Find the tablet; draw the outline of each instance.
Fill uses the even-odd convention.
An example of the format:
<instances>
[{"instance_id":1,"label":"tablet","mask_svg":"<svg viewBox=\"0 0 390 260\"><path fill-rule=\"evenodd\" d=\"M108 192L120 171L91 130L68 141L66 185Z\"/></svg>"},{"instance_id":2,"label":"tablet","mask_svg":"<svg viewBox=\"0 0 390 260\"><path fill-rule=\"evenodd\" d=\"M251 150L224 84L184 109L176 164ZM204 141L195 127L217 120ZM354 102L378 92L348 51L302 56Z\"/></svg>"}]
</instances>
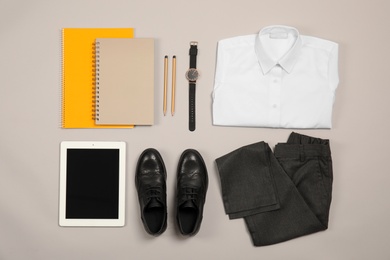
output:
<instances>
[{"instance_id":1,"label":"tablet","mask_svg":"<svg viewBox=\"0 0 390 260\"><path fill-rule=\"evenodd\" d=\"M106 142L98 141L94 142L88 141L83 142L66 141L61 142L60 155L60 190L59 213L59 226L124 226L125 222L125 158L126 146L125 142Z\"/></svg>"}]
</instances>

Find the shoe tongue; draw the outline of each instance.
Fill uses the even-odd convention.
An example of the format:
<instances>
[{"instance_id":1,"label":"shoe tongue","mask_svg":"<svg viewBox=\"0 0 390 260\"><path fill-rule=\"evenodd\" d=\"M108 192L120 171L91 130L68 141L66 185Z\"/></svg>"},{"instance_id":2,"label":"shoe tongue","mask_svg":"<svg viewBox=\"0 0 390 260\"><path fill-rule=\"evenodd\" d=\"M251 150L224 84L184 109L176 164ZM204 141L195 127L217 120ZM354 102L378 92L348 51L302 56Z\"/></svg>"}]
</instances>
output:
<instances>
[{"instance_id":1,"label":"shoe tongue","mask_svg":"<svg viewBox=\"0 0 390 260\"><path fill-rule=\"evenodd\" d=\"M181 205L180 207L183 208L197 208L195 204L192 200L188 200L186 201L182 204Z\"/></svg>"},{"instance_id":2,"label":"shoe tongue","mask_svg":"<svg viewBox=\"0 0 390 260\"><path fill-rule=\"evenodd\" d=\"M147 208L153 208L162 207L162 203L161 202L156 199L158 198L152 198L147 205Z\"/></svg>"}]
</instances>

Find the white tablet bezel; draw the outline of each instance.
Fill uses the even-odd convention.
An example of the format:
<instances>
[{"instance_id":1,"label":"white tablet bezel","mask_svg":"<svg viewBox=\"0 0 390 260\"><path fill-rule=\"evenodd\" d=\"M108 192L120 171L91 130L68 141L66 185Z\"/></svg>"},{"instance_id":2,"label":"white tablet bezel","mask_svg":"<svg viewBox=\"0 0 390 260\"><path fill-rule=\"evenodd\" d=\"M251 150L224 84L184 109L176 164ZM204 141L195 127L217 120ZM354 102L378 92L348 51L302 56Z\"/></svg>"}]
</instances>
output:
<instances>
[{"instance_id":1,"label":"white tablet bezel","mask_svg":"<svg viewBox=\"0 0 390 260\"><path fill-rule=\"evenodd\" d=\"M59 206L59 225L62 226L124 226L125 222L125 195L126 149L126 143L124 142L89 141L62 141L60 147L60 183ZM67 149L76 149L78 148L83 149L119 149L119 186L118 219L66 219L66 191L67 183L66 185L67 176Z\"/></svg>"}]
</instances>

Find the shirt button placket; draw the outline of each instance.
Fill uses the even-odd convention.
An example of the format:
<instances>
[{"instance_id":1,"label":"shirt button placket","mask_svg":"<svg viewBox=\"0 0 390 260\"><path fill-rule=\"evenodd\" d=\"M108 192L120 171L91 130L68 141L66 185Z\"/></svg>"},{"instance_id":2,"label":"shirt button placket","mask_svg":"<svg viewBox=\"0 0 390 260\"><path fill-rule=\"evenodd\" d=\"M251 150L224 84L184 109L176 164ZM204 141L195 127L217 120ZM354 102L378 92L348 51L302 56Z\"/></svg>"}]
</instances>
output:
<instances>
[{"instance_id":1,"label":"shirt button placket","mask_svg":"<svg viewBox=\"0 0 390 260\"><path fill-rule=\"evenodd\" d=\"M279 127L280 125L280 105L281 95L282 73L282 68L278 65L271 70L270 77L269 100L269 121L271 126L275 127Z\"/></svg>"}]
</instances>

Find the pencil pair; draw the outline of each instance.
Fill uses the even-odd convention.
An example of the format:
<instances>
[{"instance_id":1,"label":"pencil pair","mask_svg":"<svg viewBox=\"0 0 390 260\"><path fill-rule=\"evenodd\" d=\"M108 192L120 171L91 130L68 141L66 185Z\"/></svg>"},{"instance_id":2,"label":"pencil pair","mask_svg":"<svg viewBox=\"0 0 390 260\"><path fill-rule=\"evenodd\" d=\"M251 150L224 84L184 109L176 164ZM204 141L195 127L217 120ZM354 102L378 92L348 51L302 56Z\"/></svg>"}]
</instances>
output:
<instances>
[{"instance_id":1,"label":"pencil pair","mask_svg":"<svg viewBox=\"0 0 390 260\"><path fill-rule=\"evenodd\" d=\"M176 78L176 58L175 54L172 58L172 84L171 103L171 115L173 116L175 112L175 98ZM167 107L167 98L168 78L168 55L165 55L164 60L164 89L163 106L163 110L164 116L166 115Z\"/></svg>"}]
</instances>

